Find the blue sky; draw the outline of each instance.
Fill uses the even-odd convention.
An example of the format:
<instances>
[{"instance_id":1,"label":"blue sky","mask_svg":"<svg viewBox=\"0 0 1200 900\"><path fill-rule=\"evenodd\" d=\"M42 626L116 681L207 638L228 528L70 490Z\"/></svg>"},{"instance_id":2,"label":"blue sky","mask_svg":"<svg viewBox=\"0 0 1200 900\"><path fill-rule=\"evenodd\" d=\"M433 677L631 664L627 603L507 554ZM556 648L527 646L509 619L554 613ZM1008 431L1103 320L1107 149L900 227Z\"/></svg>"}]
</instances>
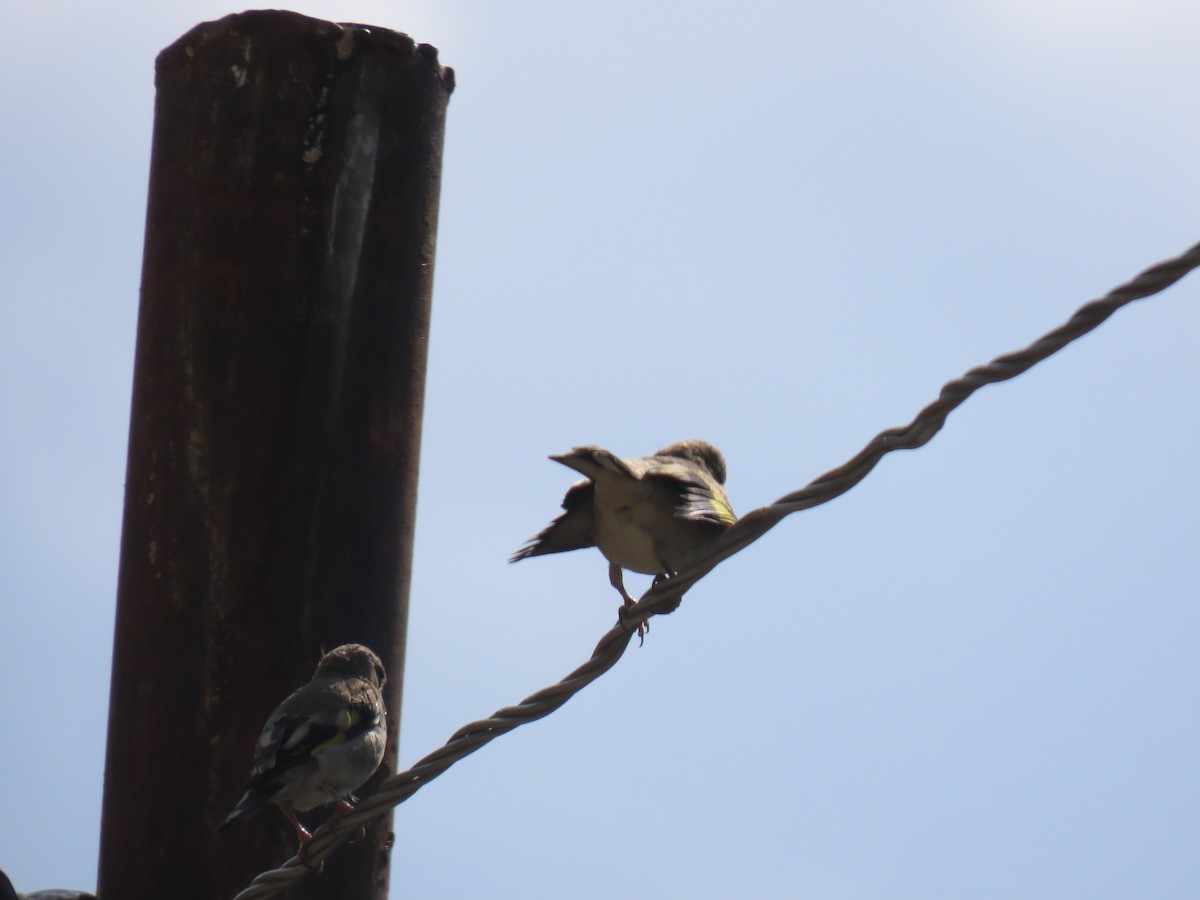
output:
<instances>
[{"instance_id":1,"label":"blue sky","mask_svg":"<svg viewBox=\"0 0 1200 900\"><path fill-rule=\"evenodd\" d=\"M905 423L949 379L1058 325L1079 305L1198 241L1200 6L1163 0L914 0L897 3L309 2L297 12L394 28L436 45L459 79L449 110L400 756L407 765L438 746L458 727L555 681L584 660L613 619L617 600L596 551L506 565L507 556L554 515L573 474L545 458L584 442L636 456L683 437L706 437L725 451L735 510L764 505L850 457L880 428ZM1200 656L1198 415L1200 284L1196 276L1129 309L1019 380L977 394L926 449L892 456L846 497L790 519L704 580L617 667L550 718L500 739L423 790L395 813L394 897L1174 898L1200 896ZM0 817L0 863L20 889L94 886L116 574L156 53L197 23L238 10L202 1L109 6L53 0L10 10L0 48L0 198L0 412L7 436L0 446L0 768L9 815Z\"/></svg>"}]
</instances>

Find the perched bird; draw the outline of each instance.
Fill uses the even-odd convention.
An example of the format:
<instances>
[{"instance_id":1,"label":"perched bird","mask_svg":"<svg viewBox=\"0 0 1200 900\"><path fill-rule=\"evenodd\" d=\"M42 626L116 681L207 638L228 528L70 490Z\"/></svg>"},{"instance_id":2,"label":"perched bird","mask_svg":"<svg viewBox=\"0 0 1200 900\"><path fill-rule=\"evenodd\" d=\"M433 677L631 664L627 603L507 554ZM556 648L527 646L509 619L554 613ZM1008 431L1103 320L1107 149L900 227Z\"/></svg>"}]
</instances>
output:
<instances>
[{"instance_id":1,"label":"perched bird","mask_svg":"<svg viewBox=\"0 0 1200 900\"><path fill-rule=\"evenodd\" d=\"M331 802L336 804L335 817L354 808L345 798L370 778L383 760L386 742L386 712L381 691L387 679L383 665L377 654L360 644L346 644L323 655L310 682L291 694L273 712L262 729L254 754L254 770L244 786L243 796L216 829L221 831L240 819L253 814L269 800L278 804L294 827L302 854L311 836L296 817L296 811L308 810Z\"/></svg>"},{"instance_id":2,"label":"perched bird","mask_svg":"<svg viewBox=\"0 0 1200 900\"><path fill-rule=\"evenodd\" d=\"M686 440L671 444L648 457L622 459L601 448L593 446L576 447L569 453L549 457L587 476L569 488L561 506L566 511L518 550L509 561L596 546L608 560L610 581L628 606L635 603L623 585L623 569L655 576L655 582L680 570L737 520L723 486L726 476L725 460L719 450L702 440ZM639 637L644 636L644 627L638 626Z\"/></svg>"},{"instance_id":3,"label":"perched bird","mask_svg":"<svg viewBox=\"0 0 1200 900\"><path fill-rule=\"evenodd\" d=\"M17 892L6 874L0 869L0 900L96 900L95 895L89 892L76 890L56 889L41 890L30 893Z\"/></svg>"}]
</instances>

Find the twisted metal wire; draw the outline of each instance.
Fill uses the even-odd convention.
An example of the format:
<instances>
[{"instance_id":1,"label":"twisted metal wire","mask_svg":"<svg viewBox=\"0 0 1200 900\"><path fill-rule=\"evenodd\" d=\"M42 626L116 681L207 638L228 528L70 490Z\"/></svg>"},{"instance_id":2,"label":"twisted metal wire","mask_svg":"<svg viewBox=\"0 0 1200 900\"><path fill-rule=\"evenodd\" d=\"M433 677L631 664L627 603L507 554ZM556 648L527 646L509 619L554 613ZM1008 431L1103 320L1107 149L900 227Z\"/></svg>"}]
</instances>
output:
<instances>
[{"instance_id":1,"label":"twisted metal wire","mask_svg":"<svg viewBox=\"0 0 1200 900\"><path fill-rule=\"evenodd\" d=\"M787 515L826 503L855 487L888 452L922 447L943 427L949 414L981 387L1014 378L1092 330L1125 305L1161 291L1200 265L1200 243L1179 256L1154 266L1099 299L1084 305L1063 325L1016 352L1003 355L944 385L937 399L921 410L907 426L887 429L874 437L854 458L768 506L749 511L687 568L656 584L599 640L590 659L559 682L454 732L447 743L406 770L389 777L372 796L362 801L353 811L317 829L303 862L295 856L278 868L260 874L233 900L250 900L271 897L302 878L364 824L396 806L458 761L503 734L548 715L617 663L625 651L638 624L677 608L684 593L717 565L761 537Z\"/></svg>"}]
</instances>

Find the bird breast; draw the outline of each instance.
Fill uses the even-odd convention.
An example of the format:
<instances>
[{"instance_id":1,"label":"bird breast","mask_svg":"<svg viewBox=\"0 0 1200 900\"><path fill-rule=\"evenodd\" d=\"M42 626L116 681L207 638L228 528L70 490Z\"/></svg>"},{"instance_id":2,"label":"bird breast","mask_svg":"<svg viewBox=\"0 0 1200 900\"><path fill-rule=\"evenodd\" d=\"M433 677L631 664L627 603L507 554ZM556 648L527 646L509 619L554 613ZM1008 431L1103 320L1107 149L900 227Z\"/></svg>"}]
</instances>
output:
<instances>
[{"instance_id":1,"label":"bird breast","mask_svg":"<svg viewBox=\"0 0 1200 900\"><path fill-rule=\"evenodd\" d=\"M595 477L593 513L593 536L597 546L608 560L625 569L645 574L660 574L664 568L659 539L670 534L684 524L675 518L677 499L674 492L661 481L654 479L635 480L601 470Z\"/></svg>"},{"instance_id":2,"label":"bird breast","mask_svg":"<svg viewBox=\"0 0 1200 900\"><path fill-rule=\"evenodd\" d=\"M348 741L329 746L313 757L317 764L293 790L291 799L295 809L303 811L329 802L329 789L342 796L355 791L376 771L383 758L386 741L386 726L382 720L376 727Z\"/></svg>"}]
</instances>

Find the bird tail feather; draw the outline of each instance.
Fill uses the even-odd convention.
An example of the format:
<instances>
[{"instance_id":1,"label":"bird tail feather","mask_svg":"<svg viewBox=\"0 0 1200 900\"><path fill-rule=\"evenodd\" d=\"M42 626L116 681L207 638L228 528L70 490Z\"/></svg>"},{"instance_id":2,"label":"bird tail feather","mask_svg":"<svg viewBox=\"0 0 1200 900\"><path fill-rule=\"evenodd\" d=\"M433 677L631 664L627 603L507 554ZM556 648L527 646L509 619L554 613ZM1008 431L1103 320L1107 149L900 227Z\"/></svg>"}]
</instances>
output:
<instances>
[{"instance_id":1,"label":"bird tail feather","mask_svg":"<svg viewBox=\"0 0 1200 900\"><path fill-rule=\"evenodd\" d=\"M261 791L248 790L221 823L216 828L217 832L224 830L239 820L253 815L266 803L269 798L267 794Z\"/></svg>"}]
</instances>

